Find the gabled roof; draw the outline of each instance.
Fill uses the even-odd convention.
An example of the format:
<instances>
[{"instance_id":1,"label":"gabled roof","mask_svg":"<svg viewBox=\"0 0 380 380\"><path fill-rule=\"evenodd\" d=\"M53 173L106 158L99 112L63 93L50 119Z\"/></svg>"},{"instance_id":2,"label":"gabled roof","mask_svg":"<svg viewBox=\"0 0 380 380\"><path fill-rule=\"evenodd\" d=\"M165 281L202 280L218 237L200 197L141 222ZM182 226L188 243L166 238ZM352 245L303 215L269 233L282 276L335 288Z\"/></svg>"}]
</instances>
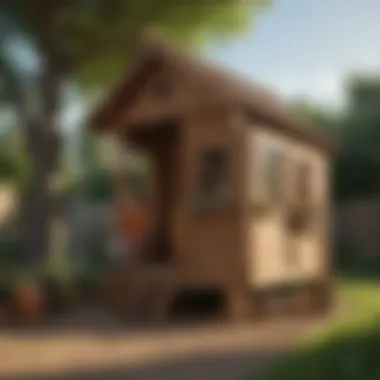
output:
<instances>
[{"instance_id":1,"label":"gabled roof","mask_svg":"<svg viewBox=\"0 0 380 380\"><path fill-rule=\"evenodd\" d=\"M308 141L324 149L332 150L332 142L325 136L317 131L310 123L295 116L288 109L275 94L263 86L248 80L230 71L216 66L188 54L179 48L161 39L149 38L144 40L140 57L133 67L111 91L97 107L89 119L89 123L92 128L101 129L109 125L117 123L118 118L128 105L134 98L143 84L166 63L182 67L192 74L202 78L209 87L219 96L240 105L248 115L266 122L264 125L292 135L297 138Z\"/></svg>"}]
</instances>

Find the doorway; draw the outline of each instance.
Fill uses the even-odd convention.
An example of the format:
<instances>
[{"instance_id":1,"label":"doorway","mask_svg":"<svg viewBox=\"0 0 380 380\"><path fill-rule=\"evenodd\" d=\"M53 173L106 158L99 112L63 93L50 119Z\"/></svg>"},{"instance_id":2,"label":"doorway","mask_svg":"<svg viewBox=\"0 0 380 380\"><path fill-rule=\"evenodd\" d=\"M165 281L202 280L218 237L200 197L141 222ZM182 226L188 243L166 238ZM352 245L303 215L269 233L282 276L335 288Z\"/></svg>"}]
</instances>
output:
<instances>
[{"instance_id":1,"label":"doorway","mask_svg":"<svg viewBox=\"0 0 380 380\"><path fill-rule=\"evenodd\" d=\"M146 244L143 249L142 255L142 259L145 263L154 264L171 262L174 254L173 241L173 211L176 205L178 187L177 187L179 171L179 156L178 158L180 132L178 123L172 122L139 127L135 132L128 134L128 139L132 146L134 148L148 160L148 187L147 191L150 210L150 227Z\"/></svg>"}]
</instances>

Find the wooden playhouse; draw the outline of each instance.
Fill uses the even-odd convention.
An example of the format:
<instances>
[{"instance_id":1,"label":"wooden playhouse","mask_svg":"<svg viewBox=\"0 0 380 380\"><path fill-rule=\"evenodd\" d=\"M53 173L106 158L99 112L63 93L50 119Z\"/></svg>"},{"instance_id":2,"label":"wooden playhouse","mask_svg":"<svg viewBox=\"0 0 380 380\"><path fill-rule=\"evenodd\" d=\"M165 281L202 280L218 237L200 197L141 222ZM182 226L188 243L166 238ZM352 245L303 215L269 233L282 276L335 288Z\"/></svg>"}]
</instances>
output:
<instances>
[{"instance_id":1,"label":"wooden playhouse","mask_svg":"<svg viewBox=\"0 0 380 380\"><path fill-rule=\"evenodd\" d=\"M119 291L126 304L135 305L138 298L144 304L145 316L153 318L167 318L180 294L211 292L218 294L222 313L233 320L279 311L320 310L327 307L330 290L330 263L329 259L330 203L329 177L331 145L328 140L289 112L274 95L262 87L230 74L191 56L166 42L149 40L144 44L137 63L95 110L89 120L92 130L113 134L118 141L140 148L151 158L155 183L153 245L134 270L119 269L119 276L128 280L133 291Z\"/></svg>"}]
</instances>

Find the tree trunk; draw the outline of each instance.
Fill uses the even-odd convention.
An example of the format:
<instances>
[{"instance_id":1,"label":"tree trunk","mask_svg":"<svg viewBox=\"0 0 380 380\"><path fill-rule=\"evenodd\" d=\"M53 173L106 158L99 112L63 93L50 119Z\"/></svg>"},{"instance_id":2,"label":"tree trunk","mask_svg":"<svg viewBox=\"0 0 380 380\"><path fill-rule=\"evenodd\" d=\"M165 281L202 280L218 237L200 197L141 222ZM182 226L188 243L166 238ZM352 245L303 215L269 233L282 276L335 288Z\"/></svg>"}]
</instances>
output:
<instances>
[{"instance_id":1,"label":"tree trunk","mask_svg":"<svg viewBox=\"0 0 380 380\"><path fill-rule=\"evenodd\" d=\"M23 217L23 237L28 256L32 262L40 263L49 253L51 246L51 229L56 211L58 194L53 182L59 164L60 152L60 146L59 135L54 125L48 119L44 122L40 121L34 124L32 129L27 135L27 148L30 161L30 175L24 200Z\"/></svg>"},{"instance_id":2,"label":"tree trunk","mask_svg":"<svg viewBox=\"0 0 380 380\"><path fill-rule=\"evenodd\" d=\"M28 154L30 161L30 176L24 200L23 219L23 229L25 246L31 259L38 263L48 256L52 246L52 229L57 209L58 191L55 181L61 158L61 139L59 121L61 106L63 75L62 63L58 52L59 46L55 40L55 16L58 10L56 1L41 2L45 5L38 14L39 48L42 59L42 73L40 82L38 86L40 103L37 117L31 121L27 127L26 141Z\"/></svg>"}]
</instances>

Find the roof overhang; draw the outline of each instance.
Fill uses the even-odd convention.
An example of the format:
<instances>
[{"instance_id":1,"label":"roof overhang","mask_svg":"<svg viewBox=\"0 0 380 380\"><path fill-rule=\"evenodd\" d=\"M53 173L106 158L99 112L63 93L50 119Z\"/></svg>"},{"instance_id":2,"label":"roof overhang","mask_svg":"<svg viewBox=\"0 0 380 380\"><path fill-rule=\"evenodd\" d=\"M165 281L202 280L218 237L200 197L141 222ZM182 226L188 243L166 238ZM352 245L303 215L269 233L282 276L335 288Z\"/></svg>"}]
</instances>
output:
<instances>
[{"instance_id":1,"label":"roof overhang","mask_svg":"<svg viewBox=\"0 0 380 380\"><path fill-rule=\"evenodd\" d=\"M280 133L284 133L295 139L314 146L328 154L336 154L338 148L335 142L332 138L316 130L314 126L304 120L300 120L292 115L281 115L281 117L264 109L253 109L249 104L244 106L245 113L249 115L250 118L265 121L265 128L270 128Z\"/></svg>"},{"instance_id":2,"label":"roof overhang","mask_svg":"<svg viewBox=\"0 0 380 380\"><path fill-rule=\"evenodd\" d=\"M193 58L178 52L170 45L155 41L149 41L144 45L142 53L136 63L98 104L86 122L93 131L108 131L120 125L122 115L138 94L142 86L146 82L161 69L163 65L171 60L182 65L188 59L200 73L204 65ZM231 87L225 88L226 99L239 105L252 117L265 121L265 125L271 128L313 145L329 154L335 153L338 149L332 139L317 130L305 120L301 120L283 107L272 102L260 101L259 94L244 92L232 94ZM208 75L210 81L218 81L218 75ZM219 94L224 93L221 87ZM205 69L207 74L210 69Z\"/></svg>"},{"instance_id":3,"label":"roof overhang","mask_svg":"<svg viewBox=\"0 0 380 380\"><path fill-rule=\"evenodd\" d=\"M130 70L126 73L120 82L96 105L94 110L90 115L87 121L87 125L93 130L98 131L103 131L108 130L118 123L121 115L125 109L135 98L143 84L158 71L163 61L156 56L151 56L142 59Z\"/></svg>"}]
</instances>

